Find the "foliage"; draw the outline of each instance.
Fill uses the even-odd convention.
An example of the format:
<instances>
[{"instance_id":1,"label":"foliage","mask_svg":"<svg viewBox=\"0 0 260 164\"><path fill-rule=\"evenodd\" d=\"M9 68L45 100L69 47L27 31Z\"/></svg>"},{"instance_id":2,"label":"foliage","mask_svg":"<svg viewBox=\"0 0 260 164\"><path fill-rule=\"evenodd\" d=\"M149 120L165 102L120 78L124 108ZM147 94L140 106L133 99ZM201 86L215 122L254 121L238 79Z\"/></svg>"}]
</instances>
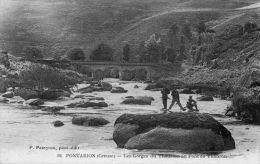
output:
<instances>
[{"instance_id":1,"label":"foliage","mask_svg":"<svg viewBox=\"0 0 260 164\"><path fill-rule=\"evenodd\" d=\"M37 47L26 47L23 51L25 55L25 58L29 60L31 60L42 59L43 57L41 50Z\"/></svg>"},{"instance_id":2,"label":"foliage","mask_svg":"<svg viewBox=\"0 0 260 164\"><path fill-rule=\"evenodd\" d=\"M130 56L130 48L129 44L126 44L123 49L123 60L127 62L128 62L130 57L129 54Z\"/></svg>"},{"instance_id":3,"label":"foliage","mask_svg":"<svg viewBox=\"0 0 260 164\"><path fill-rule=\"evenodd\" d=\"M206 32L207 28L205 22L200 22L196 27L196 29L199 34L204 33Z\"/></svg>"},{"instance_id":4,"label":"foliage","mask_svg":"<svg viewBox=\"0 0 260 164\"><path fill-rule=\"evenodd\" d=\"M65 72L60 70L56 68L54 68L44 65L37 64L33 64L27 69L20 72L19 77L19 78L21 82L21 86L28 88L32 88L42 90L46 88L53 89L64 89L64 90L68 89L70 85L75 85L80 79L80 75L74 72L70 71Z\"/></svg>"},{"instance_id":5,"label":"foliage","mask_svg":"<svg viewBox=\"0 0 260 164\"><path fill-rule=\"evenodd\" d=\"M109 45L102 43L101 44L100 43L94 51L93 49L91 56L90 54L90 58L91 60L102 61L112 61L113 59L113 52L112 48Z\"/></svg>"},{"instance_id":6,"label":"foliage","mask_svg":"<svg viewBox=\"0 0 260 164\"><path fill-rule=\"evenodd\" d=\"M146 51L144 55L148 56L146 57L144 62L151 62L158 63L161 58L163 51L164 48L161 42L161 40L158 35L152 34L154 35L151 35L149 39L145 42L145 45Z\"/></svg>"},{"instance_id":7,"label":"foliage","mask_svg":"<svg viewBox=\"0 0 260 164\"><path fill-rule=\"evenodd\" d=\"M85 56L84 51L80 48L72 48L74 49L70 49L67 53L66 55L69 60L82 60L80 61L85 60Z\"/></svg>"},{"instance_id":8,"label":"foliage","mask_svg":"<svg viewBox=\"0 0 260 164\"><path fill-rule=\"evenodd\" d=\"M248 91L244 91L236 92L232 100L232 106L237 114L238 118L242 118L243 121L250 123L255 123L260 124L260 94L259 92L255 92L251 90L246 90Z\"/></svg>"}]
</instances>

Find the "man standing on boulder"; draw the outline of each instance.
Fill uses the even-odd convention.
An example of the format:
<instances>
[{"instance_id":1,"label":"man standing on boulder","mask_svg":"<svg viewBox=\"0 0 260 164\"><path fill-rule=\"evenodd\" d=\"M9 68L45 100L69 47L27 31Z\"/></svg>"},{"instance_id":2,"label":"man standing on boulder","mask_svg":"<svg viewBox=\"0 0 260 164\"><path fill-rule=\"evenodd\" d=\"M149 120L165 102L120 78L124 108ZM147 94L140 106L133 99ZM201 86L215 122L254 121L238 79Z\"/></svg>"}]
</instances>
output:
<instances>
[{"instance_id":1,"label":"man standing on boulder","mask_svg":"<svg viewBox=\"0 0 260 164\"><path fill-rule=\"evenodd\" d=\"M168 94L170 94L170 90L167 88L163 88L161 92L162 95L162 99L164 108L164 112L167 112L167 104Z\"/></svg>"},{"instance_id":2,"label":"man standing on boulder","mask_svg":"<svg viewBox=\"0 0 260 164\"><path fill-rule=\"evenodd\" d=\"M173 89L171 94L172 96L172 102L168 110L169 112L175 103L176 102L180 108L181 110L185 111L185 108L183 108L180 102L179 96L179 92L175 89Z\"/></svg>"}]
</instances>

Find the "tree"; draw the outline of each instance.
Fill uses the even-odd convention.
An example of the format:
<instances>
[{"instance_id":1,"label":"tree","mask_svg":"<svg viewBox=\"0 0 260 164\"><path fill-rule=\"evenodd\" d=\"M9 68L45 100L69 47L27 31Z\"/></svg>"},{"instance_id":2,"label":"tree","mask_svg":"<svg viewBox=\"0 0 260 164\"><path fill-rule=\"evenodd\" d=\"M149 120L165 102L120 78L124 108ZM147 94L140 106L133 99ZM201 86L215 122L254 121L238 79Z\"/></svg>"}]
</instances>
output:
<instances>
[{"instance_id":1,"label":"tree","mask_svg":"<svg viewBox=\"0 0 260 164\"><path fill-rule=\"evenodd\" d=\"M113 52L112 48L109 45L102 43L98 45L96 49L93 50L91 56L90 54L90 58L91 60L104 61L112 61L113 59Z\"/></svg>"},{"instance_id":2,"label":"tree","mask_svg":"<svg viewBox=\"0 0 260 164\"><path fill-rule=\"evenodd\" d=\"M67 53L66 55L69 60L85 60L85 56L84 51L80 48L72 48L74 49L70 49Z\"/></svg>"},{"instance_id":3,"label":"tree","mask_svg":"<svg viewBox=\"0 0 260 164\"><path fill-rule=\"evenodd\" d=\"M200 34L205 33L207 29L207 28L204 22L200 22L196 27L197 32Z\"/></svg>"},{"instance_id":4,"label":"tree","mask_svg":"<svg viewBox=\"0 0 260 164\"><path fill-rule=\"evenodd\" d=\"M177 42L177 34L179 30L179 28L177 24L174 24L170 27L169 32L169 44L171 48L175 48L173 47L176 46Z\"/></svg>"},{"instance_id":5,"label":"tree","mask_svg":"<svg viewBox=\"0 0 260 164\"><path fill-rule=\"evenodd\" d=\"M128 62L130 57L129 54L130 56L130 48L129 44L126 44L123 49L123 60L126 62Z\"/></svg>"},{"instance_id":6,"label":"tree","mask_svg":"<svg viewBox=\"0 0 260 164\"><path fill-rule=\"evenodd\" d=\"M165 56L165 59L170 62L173 63L175 62L176 54L176 53L175 49L170 48L166 48L163 54L165 54L162 56Z\"/></svg>"},{"instance_id":7,"label":"tree","mask_svg":"<svg viewBox=\"0 0 260 164\"><path fill-rule=\"evenodd\" d=\"M26 47L23 51L25 55L25 58L31 60L41 59L43 58L42 53L40 49L36 47Z\"/></svg>"},{"instance_id":8,"label":"tree","mask_svg":"<svg viewBox=\"0 0 260 164\"><path fill-rule=\"evenodd\" d=\"M149 62L158 62L160 59L163 51L163 47L161 43L161 39L157 35L153 34L154 35L151 35L149 39L145 42L146 52L146 53L149 57Z\"/></svg>"},{"instance_id":9,"label":"tree","mask_svg":"<svg viewBox=\"0 0 260 164\"><path fill-rule=\"evenodd\" d=\"M190 40L191 40L192 37L191 26L189 23L185 23L182 28L182 32L184 36Z\"/></svg>"}]
</instances>

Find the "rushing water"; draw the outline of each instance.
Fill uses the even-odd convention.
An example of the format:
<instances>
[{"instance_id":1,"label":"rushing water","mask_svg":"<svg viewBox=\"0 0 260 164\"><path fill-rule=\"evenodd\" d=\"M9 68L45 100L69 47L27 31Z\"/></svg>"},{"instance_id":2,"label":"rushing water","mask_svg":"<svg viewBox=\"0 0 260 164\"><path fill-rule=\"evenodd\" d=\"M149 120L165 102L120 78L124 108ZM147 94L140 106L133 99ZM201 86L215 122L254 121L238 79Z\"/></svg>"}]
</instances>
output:
<instances>
[{"instance_id":1,"label":"rushing water","mask_svg":"<svg viewBox=\"0 0 260 164\"><path fill-rule=\"evenodd\" d=\"M11 161L20 157L16 155L23 152L31 157L36 154L42 157L42 153L49 153L52 151L32 150L29 146L52 147L60 148L58 147L76 146L80 149L76 151L86 152L91 152L95 151L104 153L123 154L141 153L138 151L131 151L117 148L116 145L112 139L113 125L117 117L124 113L159 113L162 106L160 92L148 91L144 90L145 84L137 83L133 83L119 84L122 82L112 81L113 86L121 86L128 90L128 93L116 94L112 94L109 92L96 92L89 94L98 97L105 97L105 102L109 103L109 107L101 109L94 109L90 108L84 109L71 109L67 108L56 115L26 106L15 104L1 104L0 113L0 161ZM248 147L248 149L257 151L257 146L258 142L257 137L252 135L259 135L259 127L246 125L227 125L226 127L232 132L237 144L237 149L230 151L223 152L220 154L230 157L243 156L248 153L245 147ZM110 121L108 125L101 127L88 127L72 125L71 121L72 117L77 115L88 116L95 116L102 117ZM224 108L231 103L224 100L215 99L215 102L199 102L198 105L200 112L215 114L224 114ZM124 105L120 104L125 96L142 96L144 95L151 96L155 98L151 106L147 105L143 106L131 105ZM82 100L83 99L64 99L51 102L46 102L46 105L64 105ZM183 155L182 153L164 150L160 151L156 150L151 150L147 151L140 151L143 153L170 154L177 157ZM52 121L60 120L64 122L64 126L57 128L53 126ZM229 122L234 120L230 118L225 118L217 117L215 118L224 123ZM181 95L181 101L184 105L189 95ZM176 105L172 111L180 111ZM141 88L133 88L136 84ZM195 99L199 95L193 95ZM246 130L249 126L251 130ZM254 133L252 133L251 129L254 129ZM52 153L51 157L55 159ZM13 158L9 156L15 157L17 158ZM65 151L69 150L61 150Z\"/></svg>"}]
</instances>

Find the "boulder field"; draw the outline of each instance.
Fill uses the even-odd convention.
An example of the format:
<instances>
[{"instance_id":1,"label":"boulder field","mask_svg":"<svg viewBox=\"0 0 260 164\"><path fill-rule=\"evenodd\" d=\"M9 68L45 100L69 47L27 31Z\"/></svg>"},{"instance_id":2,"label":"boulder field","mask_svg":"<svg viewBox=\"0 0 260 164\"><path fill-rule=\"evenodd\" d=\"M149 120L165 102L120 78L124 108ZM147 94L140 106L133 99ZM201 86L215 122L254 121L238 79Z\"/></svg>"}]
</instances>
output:
<instances>
[{"instance_id":1,"label":"boulder field","mask_svg":"<svg viewBox=\"0 0 260 164\"><path fill-rule=\"evenodd\" d=\"M208 151L218 151L234 149L235 147L235 142L230 132L221 124L208 114L192 113L174 112L176 113L162 114L150 114L144 115L128 114L124 114L119 117L115 122L114 126L113 139L118 147L122 148L131 149L166 149L182 151L197 151L201 152Z\"/></svg>"}]
</instances>

